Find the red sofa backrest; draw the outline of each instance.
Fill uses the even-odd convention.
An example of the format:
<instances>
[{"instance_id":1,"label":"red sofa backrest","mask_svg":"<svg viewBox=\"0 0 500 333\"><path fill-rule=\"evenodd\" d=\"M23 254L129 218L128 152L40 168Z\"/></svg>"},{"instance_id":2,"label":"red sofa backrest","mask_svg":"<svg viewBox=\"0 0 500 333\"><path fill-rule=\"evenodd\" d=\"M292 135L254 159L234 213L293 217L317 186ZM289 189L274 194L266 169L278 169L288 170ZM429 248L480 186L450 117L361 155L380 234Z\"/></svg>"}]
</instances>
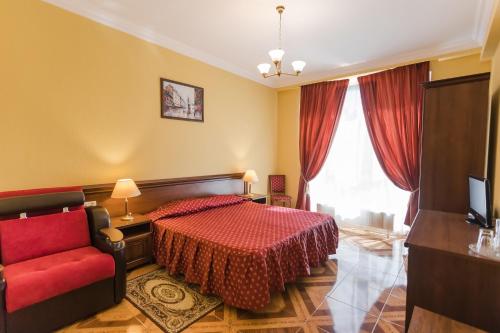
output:
<instances>
[{"instance_id":1,"label":"red sofa backrest","mask_svg":"<svg viewBox=\"0 0 500 333\"><path fill-rule=\"evenodd\" d=\"M0 251L2 264L7 265L60 252L90 245L90 237L86 213L83 207L84 197L81 188L71 187L67 188L44 189L8 192L0 192L0 217L10 216L0 222ZM27 218L11 217L22 212L27 213ZM67 212L62 212L64 206L71 209Z\"/></svg>"}]
</instances>

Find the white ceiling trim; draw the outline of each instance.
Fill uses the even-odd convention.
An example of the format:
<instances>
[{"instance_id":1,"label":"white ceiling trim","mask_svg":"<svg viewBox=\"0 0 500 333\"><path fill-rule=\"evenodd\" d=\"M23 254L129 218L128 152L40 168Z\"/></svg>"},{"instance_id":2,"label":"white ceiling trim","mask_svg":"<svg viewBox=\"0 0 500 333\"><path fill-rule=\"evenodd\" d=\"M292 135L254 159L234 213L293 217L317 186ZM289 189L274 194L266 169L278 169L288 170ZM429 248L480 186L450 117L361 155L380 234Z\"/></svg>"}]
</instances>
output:
<instances>
[{"instance_id":1,"label":"white ceiling trim","mask_svg":"<svg viewBox=\"0 0 500 333\"><path fill-rule=\"evenodd\" d=\"M432 58L451 53L461 52L481 47L485 40L493 4L493 0L479 0L478 8L476 13L474 34L471 38L438 45L428 48L397 54L391 56L351 65L317 73L303 73L299 82L293 84L274 82L261 78L253 72L228 62L218 57L190 46L164 35L150 30L121 18L115 18L111 19L93 12L75 3L56 0L41 0L102 24L173 51L259 83L272 88L281 88L325 80L334 77L386 67L421 59Z\"/></svg>"},{"instance_id":2,"label":"white ceiling trim","mask_svg":"<svg viewBox=\"0 0 500 333\"><path fill-rule=\"evenodd\" d=\"M442 55L466 51L474 49L475 50L480 51L480 44L473 42L469 39L465 39L465 40L439 45L429 48L405 53L401 53L390 57L386 57L370 61L339 68L316 74L304 74L303 79L304 83L312 83L334 77L348 76L357 73L372 71L379 68L385 68L414 61L417 61L432 58L436 58ZM286 88L287 86L283 86L282 88ZM289 87L295 86L297 85L288 86Z\"/></svg>"},{"instance_id":3,"label":"white ceiling trim","mask_svg":"<svg viewBox=\"0 0 500 333\"><path fill-rule=\"evenodd\" d=\"M478 0L479 2L477 9L475 20L475 32L473 38L482 46L485 42L488 30L490 20L493 12L494 0Z\"/></svg>"},{"instance_id":4,"label":"white ceiling trim","mask_svg":"<svg viewBox=\"0 0 500 333\"><path fill-rule=\"evenodd\" d=\"M79 15L107 26L134 36L138 38L165 48L200 61L265 85L271 87L273 87L268 80L263 79L257 79L255 74L225 61L217 57L203 51L191 47L179 41L137 25L122 18L117 19L115 18L111 19L107 17L97 14L83 7L79 6L75 3L68 3L56 0L41 0L45 2Z\"/></svg>"}]
</instances>

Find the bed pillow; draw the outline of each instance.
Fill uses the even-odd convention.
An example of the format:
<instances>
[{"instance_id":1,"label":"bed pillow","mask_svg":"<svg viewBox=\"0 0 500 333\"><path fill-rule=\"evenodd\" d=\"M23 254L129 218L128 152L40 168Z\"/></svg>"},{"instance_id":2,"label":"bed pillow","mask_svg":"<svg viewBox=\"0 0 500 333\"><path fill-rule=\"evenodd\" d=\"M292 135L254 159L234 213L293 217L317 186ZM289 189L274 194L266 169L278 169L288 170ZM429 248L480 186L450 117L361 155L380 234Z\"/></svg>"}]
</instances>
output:
<instances>
[{"instance_id":1,"label":"bed pillow","mask_svg":"<svg viewBox=\"0 0 500 333\"><path fill-rule=\"evenodd\" d=\"M190 214L210 209L231 205L240 203L249 199L235 195L215 195L206 197L187 199L168 202L157 209L149 213L148 217L153 221L163 218L181 216Z\"/></svg>"}]
</instances>

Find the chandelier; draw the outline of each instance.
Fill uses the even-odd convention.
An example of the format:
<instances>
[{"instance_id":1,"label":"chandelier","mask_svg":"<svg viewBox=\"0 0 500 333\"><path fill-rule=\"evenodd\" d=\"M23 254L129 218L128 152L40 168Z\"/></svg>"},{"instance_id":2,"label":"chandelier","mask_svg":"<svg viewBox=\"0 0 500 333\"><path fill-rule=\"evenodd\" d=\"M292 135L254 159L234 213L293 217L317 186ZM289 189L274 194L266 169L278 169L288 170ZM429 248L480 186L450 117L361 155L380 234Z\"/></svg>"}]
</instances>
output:
<instances>
[{"instance_id":1,"label":"chandelier","mask_svg":"<svg viewBox=\"0 0 500 333\"><path fill-rule=\"evenodd\" d=\"M282 5L280 5L275 8L279 15L279 48L269 51L268 53L274 65L275 69L274 73L270 74L269 73L271 66L270 64L266 63L259 64L257 67L259 71L263 76L265 78L276 76L280 77L282 75L294 76L298 76L303 70L306 64L304 61L298 60L292 62L294 73L290 73L282 72L282 59L285 52L281 47L282 33L281 34L282 19L282 15L284 11L285 7Z\"/></svg>"}]
</instances>

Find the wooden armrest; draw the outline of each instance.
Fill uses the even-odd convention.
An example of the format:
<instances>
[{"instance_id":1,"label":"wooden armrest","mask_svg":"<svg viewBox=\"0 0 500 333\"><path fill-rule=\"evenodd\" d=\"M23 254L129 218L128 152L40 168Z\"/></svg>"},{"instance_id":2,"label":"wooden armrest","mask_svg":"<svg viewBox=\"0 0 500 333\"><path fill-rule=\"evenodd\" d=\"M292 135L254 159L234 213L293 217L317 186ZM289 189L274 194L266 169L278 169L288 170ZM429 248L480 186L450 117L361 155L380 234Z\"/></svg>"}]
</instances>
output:
<instances>
[{"instance_id":1,"label":"wooden armrest","mask_svg":"<svg viewBox=\"0 0 500 333\"><path fill-rule=\"evenodd\" d=\"M115 228L103 228L99 229L99 232L112 242L115 243L119 242L123 240L123 233L119 230Z\"/></svg>"},{"instance_id":2,"label":"wooden armrest","mask_svg":"<svg viewBox=\"0 0 500 333\"><path fill-rule=\"evenodd\" d=\"M0 281L1 283L4 279L4 266L0 264Z\"/></svg>"}]
</instances>

